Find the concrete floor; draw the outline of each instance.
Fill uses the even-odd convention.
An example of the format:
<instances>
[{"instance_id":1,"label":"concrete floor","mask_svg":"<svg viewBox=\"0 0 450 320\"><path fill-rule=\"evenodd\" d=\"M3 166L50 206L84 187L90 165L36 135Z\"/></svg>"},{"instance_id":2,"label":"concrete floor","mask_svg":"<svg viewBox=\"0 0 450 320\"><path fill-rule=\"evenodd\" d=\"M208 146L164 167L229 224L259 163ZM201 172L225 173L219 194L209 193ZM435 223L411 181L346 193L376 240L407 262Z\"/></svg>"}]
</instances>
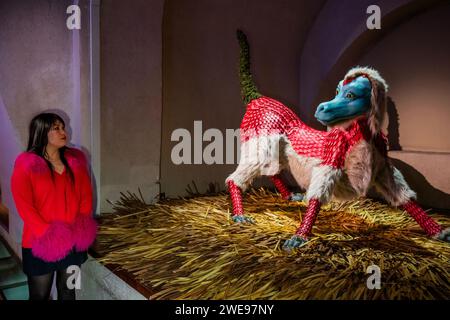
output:
<instances>
[{"instance_id":1,"label":"concrete floor","mask_svg":"<svg viewBox=\"0 0 450 320\"><path fill-rule=\"evenodd\" d=\"M143 300L146 298L127 284L111 271L99 263L94 258L89 257L88 261L82 266L81 283L81 288L76 291L77 300ZM22 272L22 266L19 261L7 248L0 238L0 300L28 300L29 296L27 281L26 275ZM52 299L57 299L56 292L54 284L51 293Z\"/></svg>"}]
</instances>

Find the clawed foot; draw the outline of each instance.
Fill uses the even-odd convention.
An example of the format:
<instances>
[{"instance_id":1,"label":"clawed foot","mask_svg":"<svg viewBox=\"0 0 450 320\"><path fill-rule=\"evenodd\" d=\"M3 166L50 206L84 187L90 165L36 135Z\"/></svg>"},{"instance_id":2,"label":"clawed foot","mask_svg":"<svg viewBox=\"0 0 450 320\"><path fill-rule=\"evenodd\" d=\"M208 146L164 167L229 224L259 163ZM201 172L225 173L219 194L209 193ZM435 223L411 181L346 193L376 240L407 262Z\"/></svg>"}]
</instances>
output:
<instances>
[{"instance_id":1,"label":"clawed foot","mask_svg":"<svg viewBox=\"0 0 450 320\"><path fill-rule=\"evenodd\" d=\"M254 220L250 217L243 215L233 215L232 218L233 222L238 223L249 223L254 224Z\"/></svg>"},{"instance_id":2,"label":"clawed foot","mask_svg":"<svg viewBox=\"0 0 450 320\"><path fill-rule=\"evenodd\" d=\"M300 202L303 201L304 197L304 195L300 193L292 193L289 199L289 201L296 201Z\"/></svg>"},{"instance_id":3,"label":"clawed foot","mask_svg":"<svg viewBox=\"0 0 450 320\"><path fill-rule=\"evenodd\" d=\"M448 228L440 232L440 234L436 237L437 239L445 242L449 242L450 244L450 228Z\"/></svg>"},{"instance_id":4,"label":"clawed foot","mask_svg":"<svg viewBox=\"0 0 450 320\"><path fill-rule=\"evenodd\" d=\"M290 252L295 248L297 248L302 246L309 240L307 240L303 238L298 235L295 235L290 238L291 239L286 240L284 244L283 245L283 250Z\"/></svg>"}]
</instances>

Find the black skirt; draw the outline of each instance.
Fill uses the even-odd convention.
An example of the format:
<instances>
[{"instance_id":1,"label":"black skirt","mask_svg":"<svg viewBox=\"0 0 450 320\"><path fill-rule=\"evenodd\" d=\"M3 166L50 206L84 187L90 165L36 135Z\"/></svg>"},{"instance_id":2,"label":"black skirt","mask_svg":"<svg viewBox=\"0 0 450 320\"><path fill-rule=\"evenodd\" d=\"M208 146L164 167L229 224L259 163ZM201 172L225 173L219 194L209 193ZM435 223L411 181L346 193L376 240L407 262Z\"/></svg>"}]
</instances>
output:
<instances>
[{"instance_id":1,"label":"black skirt","mask_svg":"<svg viewBox=\"0 0 450 320\"><path fill-rule=\"evenodd\" d=\"M54 262L46 262L32 254L32 249L28 248L22 248L22 257L23 271L26 275L31 276L35 276L47 274L59 270L63 270L72 265L81 266L87 259L87 251L79 252L72 250L64 259Z\"/></svg>"}]
</instances>

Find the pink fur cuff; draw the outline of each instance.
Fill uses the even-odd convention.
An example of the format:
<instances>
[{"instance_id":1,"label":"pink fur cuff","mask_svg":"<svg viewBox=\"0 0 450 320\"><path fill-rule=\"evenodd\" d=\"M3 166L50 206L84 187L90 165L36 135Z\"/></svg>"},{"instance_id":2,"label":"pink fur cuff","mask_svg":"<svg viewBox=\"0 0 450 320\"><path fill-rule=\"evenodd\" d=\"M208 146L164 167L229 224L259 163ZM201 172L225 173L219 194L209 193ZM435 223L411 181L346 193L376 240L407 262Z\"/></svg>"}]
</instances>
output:
<instances>
[{"instance_id":1,"label":"pink fur cuff","mask_svg":"<svg viewBox=\"0 0 450 320\"><path fill-rule=\"evenodd\" d=\"M60 260L66 257L71 250L73 246L72 239L72 231L68 224L61 222L53 222L49 227L45 233L40 237L34 240L32 244L32 252L34 256L39 258L47 262L55 262Z\"/></svg>"},{"instance_id":2,"label":"pink fur cuff","mask_svg":"<svg viewBox=\"0 0 450 320\"><path fill-rule=\"evenodd\" d=\"M73 239L75 247L77 251L85 251L91 246L94 241L96 237L97 229L97 222L90 216L83 215L79 215L74 222L72 226L73 234Z\"/></svg>"}]
</instances>

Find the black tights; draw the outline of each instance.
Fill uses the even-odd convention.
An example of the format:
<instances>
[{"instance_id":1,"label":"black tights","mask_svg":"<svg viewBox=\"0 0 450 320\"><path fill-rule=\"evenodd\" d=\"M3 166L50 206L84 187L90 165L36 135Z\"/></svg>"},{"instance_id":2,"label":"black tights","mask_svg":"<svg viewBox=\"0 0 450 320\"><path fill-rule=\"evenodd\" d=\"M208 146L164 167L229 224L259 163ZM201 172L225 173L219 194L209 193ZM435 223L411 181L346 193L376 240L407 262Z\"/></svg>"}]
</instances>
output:
<instances>
[{"instance_id":1,"label":"black tights","mask_svg":"<svg viewBox=\"0 0 450 320\"><path fill-rule=\"evenodd\" d=\"M52 286L53 282L54 272L51 273L37 276L28 276L29 298L31 300L49 300ZM73 273L67 273L67 269L66 269L56 271L56 284L58 300L75 300L75 289L69 289L67 285L67 280Z\"/></svg>"}]
</instances>

